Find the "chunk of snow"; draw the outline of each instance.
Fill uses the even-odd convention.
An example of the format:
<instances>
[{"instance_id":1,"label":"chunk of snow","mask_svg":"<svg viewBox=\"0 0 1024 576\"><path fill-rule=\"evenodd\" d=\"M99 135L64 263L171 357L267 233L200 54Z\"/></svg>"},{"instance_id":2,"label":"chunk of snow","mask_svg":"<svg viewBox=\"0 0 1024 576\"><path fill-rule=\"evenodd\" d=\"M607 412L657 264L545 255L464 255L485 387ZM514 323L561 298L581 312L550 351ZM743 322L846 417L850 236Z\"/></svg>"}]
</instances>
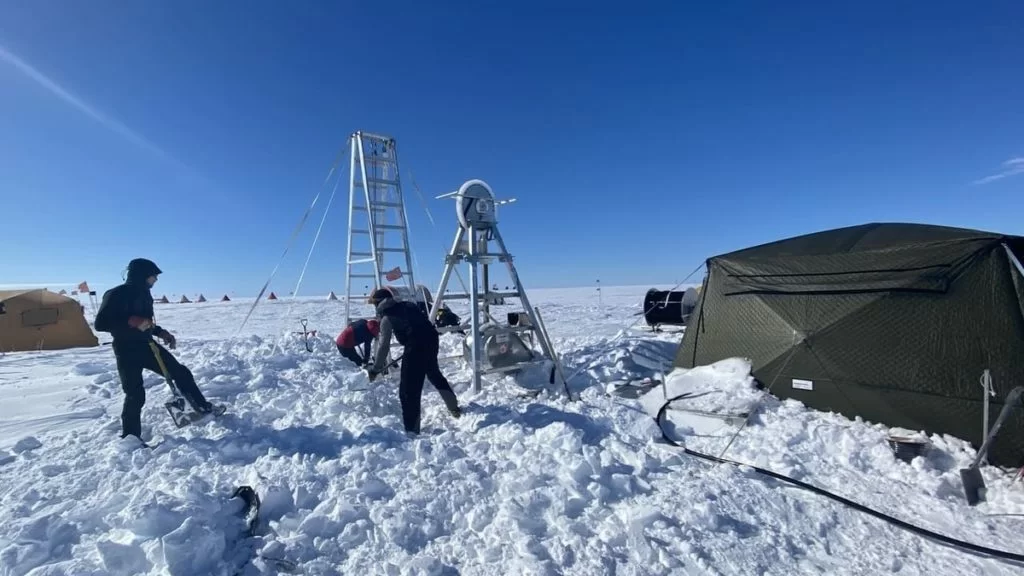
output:
<instances>
[{"instance_id":1,"label":"chunk of snow","mask_svg":"<svg viewBox=\"0 0 1024 576\"><path fill-rule=\"evenodd\" d=\"M122 544L108 540L101 540L96 543L96 548L102 562L104 569L114 576L128 576L148 572L151 566L144 552L139 546Z\"/></svg>"},{"instance_id":2,"label":"chunk of snow","mask_svg":"<svg viewBox=\"0 0 1024 576\"><path fill-rule=\"evenodd\" d=\"M283 516L296 510L296 507L292 492L287 486L278 486L269 486L263 493L261 497L261 504L260 513L261 517L267 521L280 519Z\"/></svg>"},{"instance_id":3,"label":"chunk of snow","mask_svg":"<svg viewBox=\"0 0 1024 576\"><path fill-rule=\"evenodd\" d=\"M640 398L640 402L647 414L653 418L667 400L685 394L689 396L676 401L673 405L684 409L725 415L747 413L761 400L764 393L756 388L749 360L738 358L731 358L705 366L699 366L692 369L676 369L667 375L663 386L654 387Z\"/></svg>"},{"instance_id":4,"label":"chunk of snow","mask_svg":"<svg viewBox=\"0 0 1024 576\"><path fill-rule=\"evenodd\" d=\"M168 573L173 576L185 576L199 574L215 574L225 553L226 545L224 533L193 518L187 518L179 527L161 538L163 558Z\"/></svg>"},{"instance_id":5,"label":"chunk of snow","mask_svg":"<svg viewBox=\"0 0 1024 576\"><path fill-rule=\"evenodd\" d=\"M22 453L40 448L42 444L35 436L27 436L17 441L17 442L12 449L15 453Z\"/></svg>"}]
</instances>

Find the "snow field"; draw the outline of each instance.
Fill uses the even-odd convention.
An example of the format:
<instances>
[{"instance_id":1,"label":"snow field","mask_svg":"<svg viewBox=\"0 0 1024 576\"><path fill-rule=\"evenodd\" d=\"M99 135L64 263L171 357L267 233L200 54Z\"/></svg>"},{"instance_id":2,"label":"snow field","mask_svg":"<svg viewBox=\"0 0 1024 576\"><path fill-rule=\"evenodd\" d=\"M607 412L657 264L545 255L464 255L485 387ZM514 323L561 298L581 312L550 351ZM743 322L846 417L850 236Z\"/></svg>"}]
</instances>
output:
<instances>
[{"instance_id":1,"label":"snow field","mask_svg":"<svg viewBox=\"0 0 1024 576\"><path fill-rule=\"evenodd\" d=\"M409 439L401 429L396 375L371 383L335 351L333 339L341 327L343 303L314 301L260 303L241 337L234 337L250 302L160 306L157 320L179 336L178 358L193 371L206 396L229 404L227 415L175 430L161 407L169 395L161 378L148 374L143 434L157 446L150 451L118 439L121 393L110 348L5 356L0 367L0 575L181 574L650 574L1020 574L1022 568L942 547L814 495L733 466L710 466L658 441L660 433L647 412L663 392L657 387L638 402L605 394L608 382L650 376L668 369L680 336L620 330L634 319L645 288L605 289L601 308L592 290L531 291L558 348L580 402L543 394L534 400L506 383L486 383L480 395L468 391L469 373L460 361L442 364L465 409L462 419L452 420L429 383L424 388L423 435ZM957 471L972 452L955 439L932 438L935 450L909 464L897 461L884 443L884 428L806 410L795 402L764 401L726 455L800 478L940 532L1010 551L1020 550L1019 522L986 514L1024 510L1022 491L986 470L991 501L972 510L963 503ZM671 376L666 392L695 388L709 393L691 401L697 410L749 411L760 399L739 359ZM691 448L718 454L737 427L672 411L674 433ZM252 485L263 500L264 533L247 540L238 500L228 499L238 485ZM320 331L309 354L296 332L302 316ZM460 341L453 335L443 337L442 355L455 355Z\"/></svg>"}]
</instances>

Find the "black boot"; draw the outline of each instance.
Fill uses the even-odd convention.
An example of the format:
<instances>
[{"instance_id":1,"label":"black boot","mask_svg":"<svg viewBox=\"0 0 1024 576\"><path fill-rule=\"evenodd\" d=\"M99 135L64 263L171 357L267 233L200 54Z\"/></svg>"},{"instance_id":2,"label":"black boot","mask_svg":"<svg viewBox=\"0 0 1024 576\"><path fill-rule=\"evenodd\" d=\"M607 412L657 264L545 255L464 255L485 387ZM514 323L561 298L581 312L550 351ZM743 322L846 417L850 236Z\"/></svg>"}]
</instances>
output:
<instances>
[{"instance_id":1,"label":"black boot","mask_svg":"<svg viewBox=\"0 0 1024 576\"><path fill-rule=\"evenodd\" d=\"M459 418L462 413L461 408L459 407L457 398L453 391L449 390L438 390L450 414L455 418Z\"/></svg>"}]
</instances>

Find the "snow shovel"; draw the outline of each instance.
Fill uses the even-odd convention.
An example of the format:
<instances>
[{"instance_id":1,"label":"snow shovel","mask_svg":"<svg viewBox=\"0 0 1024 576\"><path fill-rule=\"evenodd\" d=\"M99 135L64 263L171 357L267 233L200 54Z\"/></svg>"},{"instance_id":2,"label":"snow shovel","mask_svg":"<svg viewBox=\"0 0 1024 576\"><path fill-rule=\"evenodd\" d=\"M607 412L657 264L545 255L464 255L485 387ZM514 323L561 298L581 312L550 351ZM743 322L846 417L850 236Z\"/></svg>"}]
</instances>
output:
<instances>
[{"instance_id":1,"label":"snow shovel","mask_svg":"<svg viewBox=\"0 0 1024 576\"><path fill-rule=\"evenodd\" d=\"M148 344L153 353L162 374L172 392L173 400L165 403L165 407L177 428L181 428L189 423L189 419L185 412L185 399L171 377L160 353L160 349L154 341L150 340Z\"/></svg>"},{"instance_id":2,"label":"snow shovel","mask_svg":"<svg viewBox=\"0 0 1024 576\"><path fill-rule=\"evenodd\" d=\"M404 353L393 360L386 364L382 370L379 375L384 375L388 374L389 369L396 366L400 362L404 356ZM354 392L362 392L370 390L373 386L369 386L358 388L348 390ZM369 369L364 367L364 371L369 376Z\"/></svg>"},{"instance_id":3,"label":"snow shovel","mask_svg":"<svg viewBox=\"0 0 1024 576\"><path fill-rule=\"evenodd\" d=\"M296 335L301 334L304 339L304 345L307 352L312 352L314 351L309 341L309 337L311 336L315 338L318 335L316 330L309 331L307 327L308 322L307 319L301 319L300 323L303 329L302 332L295 332Z\"/></svg>"},{"instance_id":4,"label":"snow shovel","mask_svg":"<svg viewBox=\"0 0 1024 576\"><path fill-rule=\"evenodd\" d=\"M404 356L404 353L393 360L389 362L384 366L379 375L384 375L388 374L390 368L397 366ZM366 371L369 372L369 370L367 367Z\"/></svg>"},{"instance_id":5,"label":"snow shovel","mask_svg":"<svg viewBox=\"0 0 1024 576\"><path fill-rule=\"evenodd\" d=\"M185 414L185 405L186 399L181 393L168 371L160 353L160 349L154 341L150 340L149 346L153 353L161 372L168 384L174 397L172 401L165 403L165 407L178 429L205 416L207 412L199 411L190 399L188 401L194 412L190 414ZM216 406L208 413L218 416L224 413L226 409L222 406Z\"/></svg>"},{"instance_id":6,"label":"snow shovel","mask_svg":"<svg viewBox=\"0 0 1024 576\"><path fill-rule=\"evenodd\" d=\"M970 467L960 470L961 477L968 505L974 506L985 499L986 486L980 470L980 463L985 457L990 446L1001 426L1012 410L1017 407L1021 395L1024 391L1024 386L1019 386L1011 390L997 420L989 432Z\"/></svg>"}]
</instances>

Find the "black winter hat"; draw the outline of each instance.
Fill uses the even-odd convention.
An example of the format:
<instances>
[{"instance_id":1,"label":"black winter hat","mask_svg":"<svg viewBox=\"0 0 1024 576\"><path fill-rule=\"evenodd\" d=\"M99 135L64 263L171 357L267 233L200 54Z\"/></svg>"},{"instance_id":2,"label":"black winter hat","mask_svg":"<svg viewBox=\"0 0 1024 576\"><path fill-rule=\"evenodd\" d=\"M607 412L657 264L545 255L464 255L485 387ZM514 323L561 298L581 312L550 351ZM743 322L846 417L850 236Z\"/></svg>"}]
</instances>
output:
<instances>
[{"instance_id":1,"label":"black winter hat","mask_svg":"<svg viewBox=\"0 0 1024 576\"><path fill-rule=\"evenodd\" d=\"M393 298L393 293L389 290L385 288L381 288L374 291L371 296L369 300L371 304L375 305L388 298Z\"/></svg>"},{"instance_id":2,"label":"black winter hat","mask_svg":"<svg viewBox=\"0 0 1024 576\"><path fill-rule=\"evenodd\" d=\"M128 278L147 278L150 276L162 274L162 270L152 261L144 258L137 258L130 261L127 270L127 274Z\"/></svg>"}]
</instances>

